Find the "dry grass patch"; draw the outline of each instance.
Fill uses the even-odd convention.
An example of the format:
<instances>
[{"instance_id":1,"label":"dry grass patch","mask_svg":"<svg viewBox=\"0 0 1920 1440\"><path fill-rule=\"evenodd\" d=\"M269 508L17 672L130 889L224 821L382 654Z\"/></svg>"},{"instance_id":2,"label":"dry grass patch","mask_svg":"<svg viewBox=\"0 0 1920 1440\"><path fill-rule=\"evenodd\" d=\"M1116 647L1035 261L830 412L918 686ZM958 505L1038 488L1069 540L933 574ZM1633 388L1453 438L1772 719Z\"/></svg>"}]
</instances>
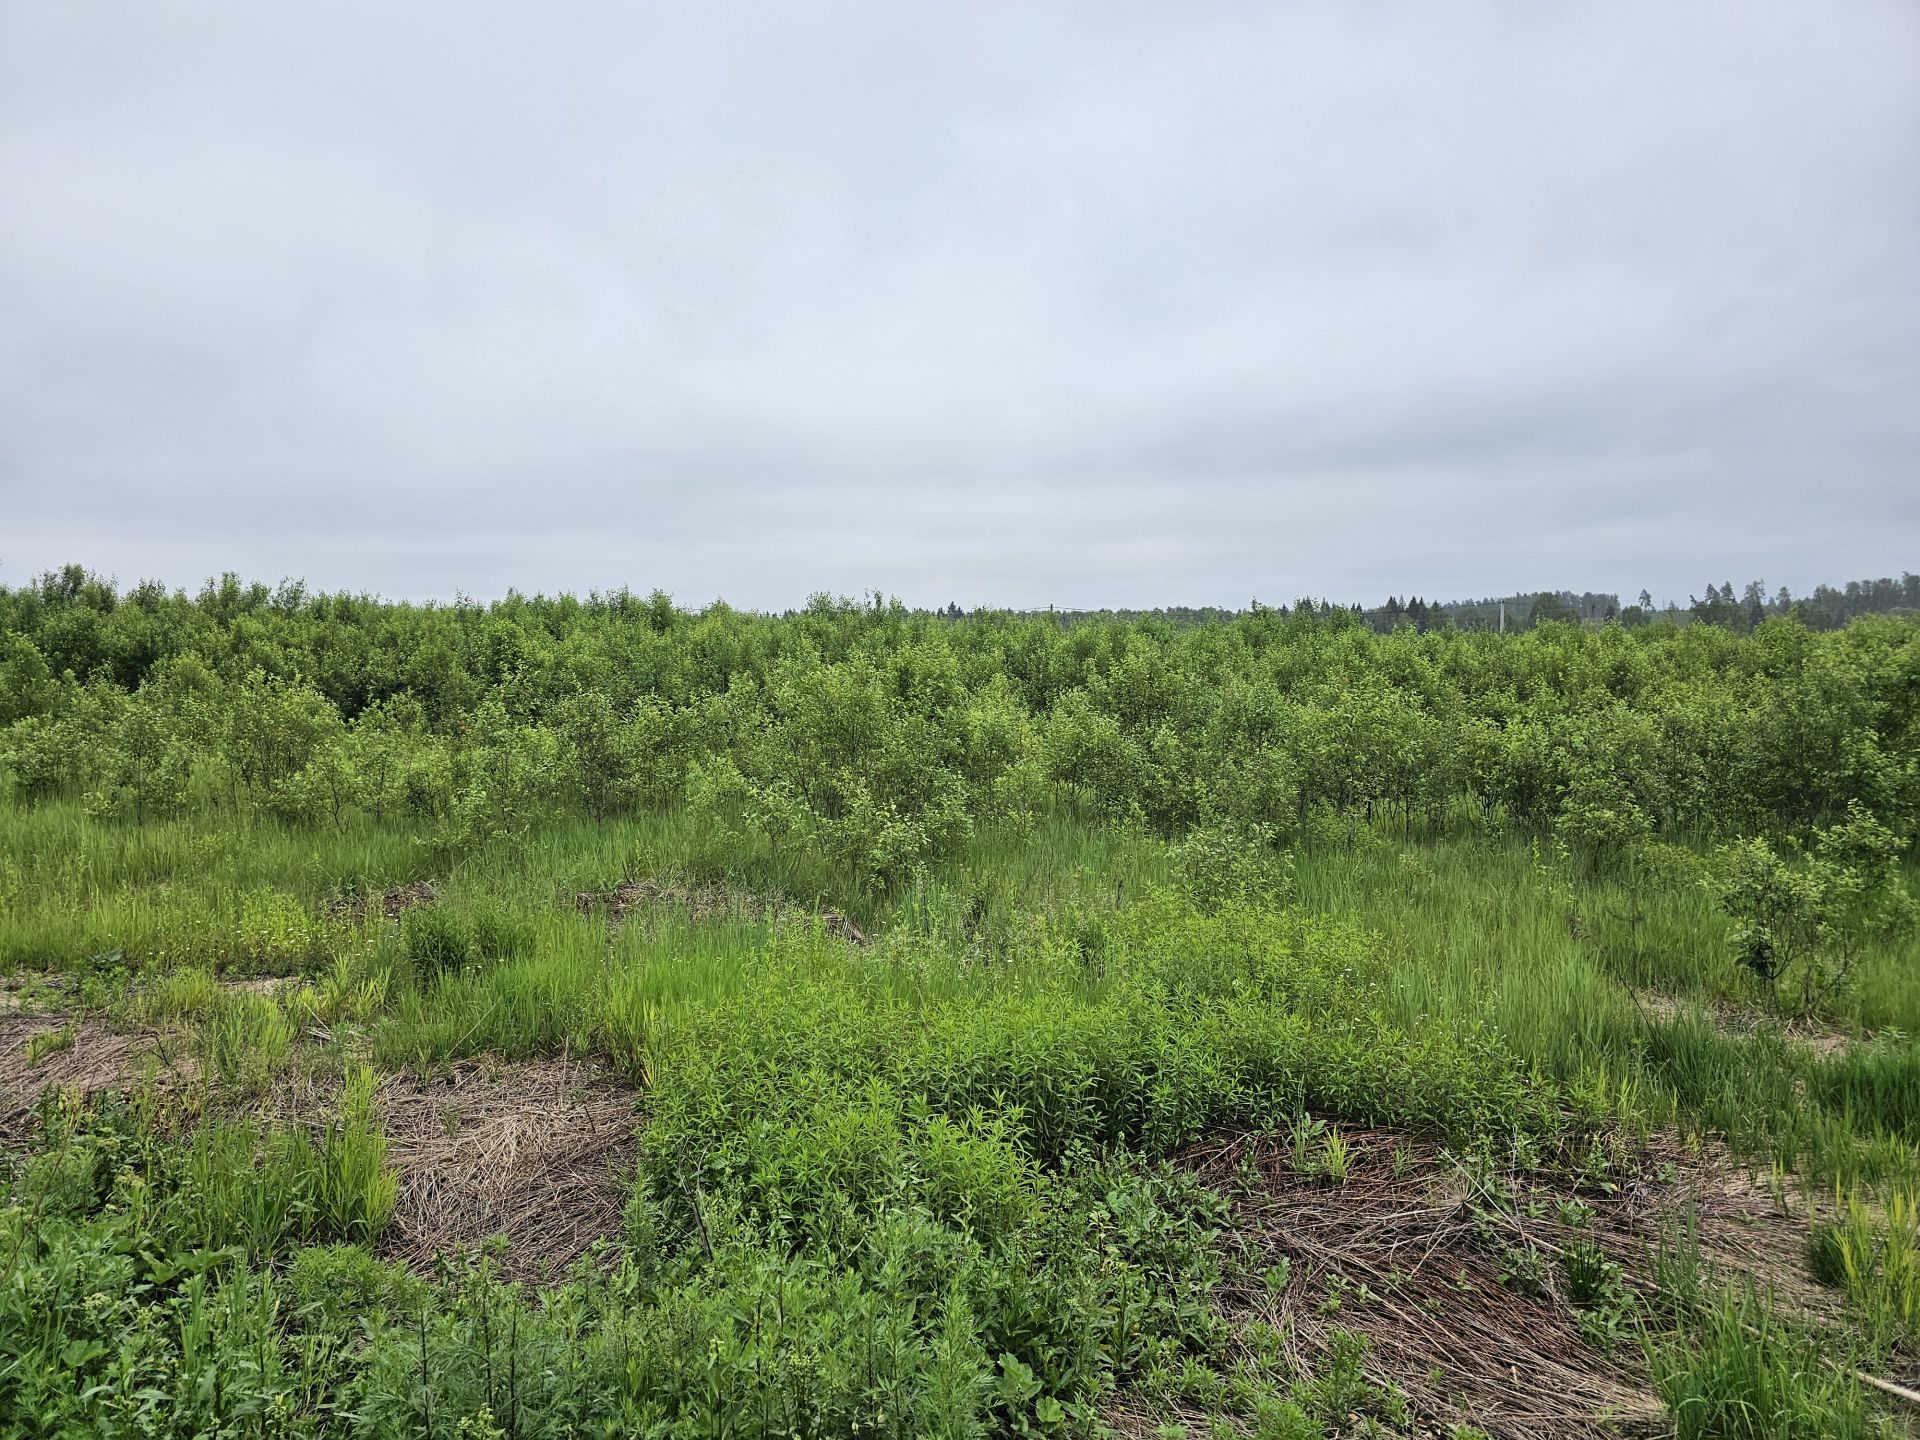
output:
<instances>
[{"instance_id":1,"label":"dry grass patch","mask_svg":"<svg viewBox=\"0 0 1920 1440\"><path fill-rule=\"evenodd\" d=\"M0 1014L0 1146L23 1146L31 1141L41 1092L51 1084L88 1100L100 1094L158 1080L183 1084L198 1072L193 1057L155 1030L120 1030L101 1020L56 1014Z\"/></svg>"},{"instance_id":2,"label":"dry grass patch","mask_svg":"<svg viewBox=\"0 0 1920 1440\"><path fill-rule=\"evenodd\" d=\"M1823 1059L1841 1053L1854 1045L1872 1039L1871 1034L1859 1037L1833 1025L1811 1017L1779 1015L1754 1004L1719 998L1689 999L1650 989L1629 990L1630 998L1645 1020L1666 1025L1686 1014L1700 1012L1718 1031L1731 1036L1744 1036L1775 1027L1785 1039Z\"/></svg>"},{"instance_id":3,"label":"dry grass patch","mask_svg":"<svg viewBox=\"0 0 1920 1440\"><path fill-rule=\"evenodd\" d=\"M428 1273L441 1258L477 1252L497 1235L506 1239L498 1269L527 1282L559 1277L598 1240L618 1234L637 1145L634 1091L599 1063L560 1058L512 1063L484 1058L440 1066L424 1079L410 1071L385 1075L373 1095L374 1118L388 1140L387 1163L398 1175L397 1207L379 1245L382 1254ZM274 1105L301 1123L321 1127L338 1111L337 1085L327 1084L276 1095Z\"/></svg>"},{"instance_id":4,"label":"dry grass patch","mask_svg":"<svg viewBox=\"0 0 1920 1440\"><path fill-rule=\"evenodd\" d=\"M217 983L222 991L231 994L253 995L269 1000L280 1000L286 992L298 988L303 982L301 976L266 976L240 979L220 977Z\"/></svg>"},{"instance_id":5,"label":"dry grass patch","mask_svg":"<svg viewBox=\"0 0 1920 1440\"><path fill-rule=\"evenodd\" d=\"M1257 1321L1278 1332L1296 1374L1318 1374L1328 1362L1339 1330L1367 1336L1367 1379L1403 1392L1423 1434L1467 1424L1503 1437L1592 1437L1664 1433L1668 1425L1630 1328L1607 1319L1630 1294L1656 1292L1656 1256L1663 1239L1689 1220L1704 1263L1726 1277L1748 1276L1811 1319L1838 1320L1840 1297L1815 1283L1806 1270L1807 1226L1723 1155L1692 1152L1675 1140L1661 1140L1631 1175L1605 1189L1495 1175L1430 1140L1390 1130L1346 1129L1321 1133L1304 1146L1287 1135L1217 1137L1186 1152L1181 1162L1231 1200L1238 1260L1220 1294L1242 1340ZM1115 1418L1134 1434L1154 1434L1157 1418L1132 1401Z\"/></svg>"},{"instance_id":6,"label":"dry grass patch","mask_svg":"<svg viewBox=\"0 0 1920 1440\"><path fill-rule=\"evenodd\" d=\"M397 921L409 910L433 903L439 892L435 882L423 879L382 891L357 891L329 898L324 908L328 919L362 923L370 917Z\"/></svg>"},{"instance_id":7,"label":"dry grass patch","mask_svg":"<svg viewBox=\"0 0 1920 1440\"><path fill-rule=\"evenodd\" d=\"M749 921L817 920L829 933L859 947L869 943L868 937L850 918L833 909L804 907L784 896L741 889L718 882L693 882L630 876L608 890L578 892L573 905L584 915L604 910L611 930L616 931L631 912L648 908L682 910L694 922L724 919Z\"/></svg>"}]
</instances>

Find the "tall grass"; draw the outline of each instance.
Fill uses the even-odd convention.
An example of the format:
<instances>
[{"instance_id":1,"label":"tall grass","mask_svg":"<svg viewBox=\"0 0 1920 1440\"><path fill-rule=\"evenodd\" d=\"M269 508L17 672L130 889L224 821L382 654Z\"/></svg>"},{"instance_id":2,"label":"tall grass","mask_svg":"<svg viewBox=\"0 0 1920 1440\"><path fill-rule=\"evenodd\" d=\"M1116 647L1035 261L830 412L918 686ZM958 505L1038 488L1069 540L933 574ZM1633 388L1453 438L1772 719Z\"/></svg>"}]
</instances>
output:
<instances>
[{"instance_id":1,"label":"tall grass","mask_svg":"<svg viewBox=\"0 0 1920 1440\"><path fill-rule=\"evenodd\" d=\"M156 1228L173 1247L206 1251L237 1244L256 1263L271 1257L287 1240L336 1240L372 1243L392 1215L397 1196L397 1177L386 1165L387 1144L372 1116L373 1074L362 1069L348 1073L338 1115L317 1138L303 1129L272 1126L249 1120L212 1122L199 1127L181 1153L177 1171L162 1176Z\"/></svg>"},{"instance_id":2,"label":"tall grass","mask_svg":"<svg viewBox=\"0 0 1920 1440\"><path fill-rule=\"evenodd\" d=\"M1859 1384L1834 1363L1829 1349L1805 1332L1784 1324L1755 1296L1734 1291L1713 1299L1690 1328L1655 1349L1654 1376L1657 1388L1672 1415L1679 1440L1848 1440L1891 1433Z\"/></svg>"},{"instance_id":3,"label":"tall grass","mask_svg":"<svg viewBox=\"0 0 1920 1440\"><path fill-rule=\"evenodd\" d=\"M1877 1359L1889 1355L1896 1347L1920 1341L1920 1207L1912 1190L1896 1186L1887 1193L1885 1207L1872 1206L1856 1189L1837 1198L1837 1218L1816 1235L1833 1249L1835 1278L1844 1285L1853 1314L1857 1317L1871 1354Z\"/></svg>"},{"instance_id":4,"label":"tall grass","mask_svg":"<svg viewBox=\"0 0 1920 1440\"><path fill-rule=\"evenodd\" d=\"M397 1177L386 1165L387 1141L377 1127L372 1105L377 1077L364 1067L355 1067L345 1076L338 1118L328 1127L320 1143L313 1170L312 1185L316 1224L321 1234L343 1240L369 1243L376 1239L391 1216L397 1200Z\"/></svg>"}]
</instances>

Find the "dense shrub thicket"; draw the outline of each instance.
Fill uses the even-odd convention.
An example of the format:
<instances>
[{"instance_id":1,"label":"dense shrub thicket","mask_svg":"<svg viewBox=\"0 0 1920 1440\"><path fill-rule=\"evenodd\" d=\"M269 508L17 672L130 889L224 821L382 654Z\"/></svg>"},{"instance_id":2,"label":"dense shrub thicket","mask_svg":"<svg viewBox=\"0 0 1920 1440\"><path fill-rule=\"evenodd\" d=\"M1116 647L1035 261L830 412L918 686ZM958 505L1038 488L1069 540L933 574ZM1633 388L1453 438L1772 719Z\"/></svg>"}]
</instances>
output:
<instances>
[{"instance_id":1,"label":"dense shrub thicket","mask_svg":"<svg viewBox=\"0 0 1920 1440\"><path fill-rule=\"evenodd\" d=\"M18 796L83 795L94 813L141 820L195 806L256 809L307 822L410 816L449 844L514 833L557 814L613 815L684 800L781 842L809 845L875 883L953 850L976 824L1063 806L1177 835L1202 822L1296 829L1382 816L1430 827L1464 815L1606 844L1648 833L1719 835L1776 831L1834 820L1857 802L1906 835L1920 812L1920 624L1877 616L1824 635L1781 617L1742 635L1710 626L1543 624L1520 636L1429 630L1376 635L1346 612L1303 605L1179 629L1156 618L1065 623L1047 616L910 612L896 603L817 600L788 616L678 609L660 593L420 606L223 582L192 598L145 585L126 594L72 569L0 596L0 750Z\"/></svg>"}]
</instances>

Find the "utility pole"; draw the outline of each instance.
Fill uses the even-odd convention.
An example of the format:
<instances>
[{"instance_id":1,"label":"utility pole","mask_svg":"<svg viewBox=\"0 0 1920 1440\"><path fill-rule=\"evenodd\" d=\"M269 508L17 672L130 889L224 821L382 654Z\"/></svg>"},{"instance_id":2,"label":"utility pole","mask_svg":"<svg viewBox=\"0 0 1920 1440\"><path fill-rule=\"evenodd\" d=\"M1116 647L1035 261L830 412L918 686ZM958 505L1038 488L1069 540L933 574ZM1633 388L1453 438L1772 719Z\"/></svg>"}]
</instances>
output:
<instances>
[{"instance_id":1,"label":"utility pole","mask_svg":"<svg viewBox=\"0 0 1920 1440\"><path fill-rule=\"evenodd\" d=\"M1504 634L1505 626L1505 603L1503 599L1500 603L1499 614L1499 632Z\"/></svg>"}]
</instances>

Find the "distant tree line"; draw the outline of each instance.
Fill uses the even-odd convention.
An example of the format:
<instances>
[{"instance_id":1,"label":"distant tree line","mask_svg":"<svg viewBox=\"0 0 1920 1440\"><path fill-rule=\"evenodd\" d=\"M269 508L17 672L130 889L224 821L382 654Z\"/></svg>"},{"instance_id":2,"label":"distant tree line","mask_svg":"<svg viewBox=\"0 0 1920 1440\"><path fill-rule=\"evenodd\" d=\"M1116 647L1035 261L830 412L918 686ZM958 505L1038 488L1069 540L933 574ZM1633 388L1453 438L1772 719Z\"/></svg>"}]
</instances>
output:
<instances>
[{"instance_id":1,"label":"distant tree line","mask_svg":"<svg viewBox=\"0 0 1920 1440\"><path fill-rule=\"evenodd\" d=\"M1745 634L1769 617L1791 616L1812 630L1833 630L1860 616L1879 614L1920 614L1920 575L1905 572L1900 579L1854 580L1841 587L1818 585L1809 596L1795 598L1784 585L1769 594L1763 581L1751 580L1737 596L1730 582L1707 585L1704 598L1689 595L1686 606L1670 601L1662 608L1645 589L1628 605L1614 592L1545 591L1442 602L1390 596L1380 605L1350 604L1339 608L1325 600L1304 599L1276 609L1283 617L1300 608L1319 615L1343 608L1381 635L1409 625L1419 633L1442 628L1523 631L1543 622L1596 624L1619 623L1630 628L1663 620L1674 624L1706 623ZM1216 607L1169 607L1150 610L1042 611L1066 624L1151 618L1180 626L1224 623L1243 613ZM952 603L939 613L954 620L968 613Z\"/></svg>"}]
</instances>

